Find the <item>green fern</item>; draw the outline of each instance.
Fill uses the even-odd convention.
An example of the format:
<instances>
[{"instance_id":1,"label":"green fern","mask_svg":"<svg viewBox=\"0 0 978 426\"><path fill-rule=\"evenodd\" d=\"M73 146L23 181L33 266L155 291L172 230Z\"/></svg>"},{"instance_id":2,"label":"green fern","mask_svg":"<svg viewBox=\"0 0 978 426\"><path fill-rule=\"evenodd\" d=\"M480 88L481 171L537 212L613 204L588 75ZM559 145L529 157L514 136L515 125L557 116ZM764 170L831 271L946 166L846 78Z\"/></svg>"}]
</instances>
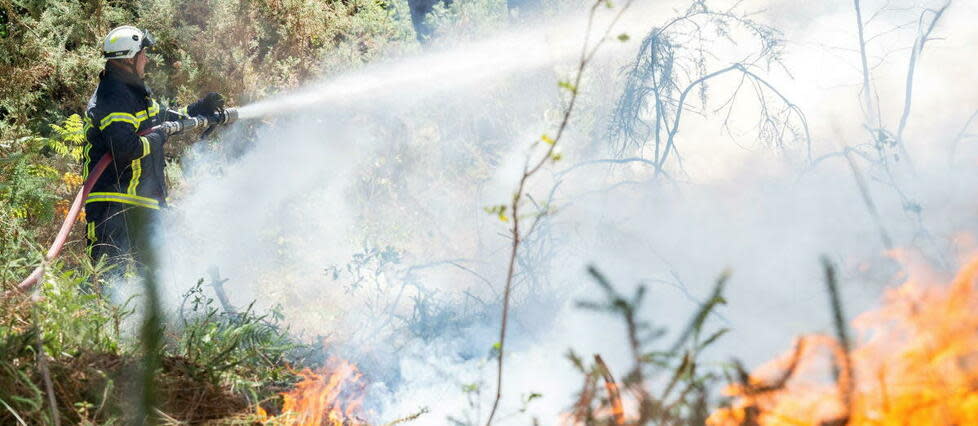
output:
<instances>
[{"instance_id":1,"label":"green fern","mask_svg":"<svg viewBox=\"0 0 978 426\"><path fill-rule=\"evenodd\" d=\"M49 149L60 156L69 158L75 161L81 161L84 146L86 141L83 121L78 114L73 114L66 119L63 126L55 124L50 125L55 137L45 139L45 147Z\"/></svg>"}]
</instances>

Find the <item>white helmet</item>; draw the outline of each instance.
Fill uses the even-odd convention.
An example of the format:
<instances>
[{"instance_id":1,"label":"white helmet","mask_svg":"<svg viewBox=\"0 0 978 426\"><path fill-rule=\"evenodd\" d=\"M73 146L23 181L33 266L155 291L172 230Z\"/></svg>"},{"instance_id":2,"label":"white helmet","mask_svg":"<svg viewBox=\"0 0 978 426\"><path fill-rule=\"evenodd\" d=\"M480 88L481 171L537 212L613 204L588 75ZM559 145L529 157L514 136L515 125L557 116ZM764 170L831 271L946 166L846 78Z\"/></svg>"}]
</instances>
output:
<instances>
[{"instance_id":1,"label":"white helmet","mask_svg":"<svg viewBox=\"0 0 978 426\"><path fill-rule=\"evenodd\" d=\"M142 49L155 45L155 41L148 31L144 31L132 26L121 26L110 31L103 41L103 56L107 59L118 59L133 58Z\"/></svg>"}]
</instances>

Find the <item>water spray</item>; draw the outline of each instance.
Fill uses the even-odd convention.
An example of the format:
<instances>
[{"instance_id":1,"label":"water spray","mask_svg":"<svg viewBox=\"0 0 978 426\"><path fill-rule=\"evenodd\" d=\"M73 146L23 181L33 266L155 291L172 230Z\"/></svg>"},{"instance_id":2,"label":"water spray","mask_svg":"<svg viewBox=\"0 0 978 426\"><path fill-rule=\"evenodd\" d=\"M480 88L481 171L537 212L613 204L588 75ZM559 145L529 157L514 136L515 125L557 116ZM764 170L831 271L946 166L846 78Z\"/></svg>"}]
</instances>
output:
<instances>
[{"instance_id":1,"label":"water spray","mask_svg":"<svg viewBox=\"0 0 978 426\"><path fill-rule=\"evenodd\" d=\"M60 253L73 225L76 221L84 203L95 183L113 159L107 152L95 165L70 206L68 213L52 245L46 254L42 265L36 268L27 278L17 285L16 291L25 292L38 283L43 273L44 265L55 259ZM161 130L169 136L178 134L190 130L205 129L201 135L201 139L205 138L218 126L228 125L238 120L240 114L236 108L222 108L209 117L198 116L180 120L165 122L139 133L139 137ZM9 296L11 292L5 292L4 297Z\"/></svg>"}]
</instances>

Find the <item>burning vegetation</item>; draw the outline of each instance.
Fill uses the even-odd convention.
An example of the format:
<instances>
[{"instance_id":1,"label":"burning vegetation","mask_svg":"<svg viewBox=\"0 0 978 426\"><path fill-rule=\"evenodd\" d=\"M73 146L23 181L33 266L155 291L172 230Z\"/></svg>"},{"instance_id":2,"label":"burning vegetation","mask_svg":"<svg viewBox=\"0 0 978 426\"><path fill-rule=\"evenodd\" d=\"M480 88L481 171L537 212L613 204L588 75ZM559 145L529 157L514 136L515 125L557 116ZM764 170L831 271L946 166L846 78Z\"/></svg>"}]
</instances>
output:
<instances>
[{"instance_id":1,"label":"burning vegetation","mask_svg":"<svg viewBox=\"0 0 978 426\"><path fill-rule=\"evenodd\" d=\"M285 424L309 426L343 426L368 425L361 415L363 392L362 376L355 365L343 360L332 359L327 366L315 371L306 368L297 374L303 379L291 390L282 394L283 404L280 415L270 417L261 406L256 407L260 422L272 424Z\"/></svg>"},{"instance_id":2,"label":"burning vegetation","mask_svg":"<svg viewBox=\"0 0 978 426\"><path fill-rule=\"evenodd\" d=\"M978 255L965 264L948 284L942 283L932 271L919 269L910 271L909 278L900 286L887 291L880 307L857 316L851 324L858 335L851 350L844 351L845 344L835 337L820 335L800 338L792 350L743 377L742 382L729 386L724 393L733 398L733 406L712 413L708 423L712 425L762 424L767 425L884 424L978 424L978 314Z\"/></svg>"}]
</instances>

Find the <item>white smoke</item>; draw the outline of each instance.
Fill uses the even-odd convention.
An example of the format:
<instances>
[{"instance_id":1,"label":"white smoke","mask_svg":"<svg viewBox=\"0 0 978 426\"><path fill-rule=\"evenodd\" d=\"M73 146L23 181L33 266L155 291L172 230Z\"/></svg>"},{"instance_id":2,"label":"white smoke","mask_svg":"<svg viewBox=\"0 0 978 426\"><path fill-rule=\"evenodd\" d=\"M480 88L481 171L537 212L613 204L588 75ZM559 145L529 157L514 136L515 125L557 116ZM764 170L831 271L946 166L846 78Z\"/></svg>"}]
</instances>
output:
<instances>
[{"instance_id":1,"label":"white smoke","mask_svg":"<svg viewBox=\"0 0 978 426\"><path fill-rule=\"evenodd\" d=\"M181 293L217 267L235 304L282 305L290 325L308 335L326 335L335 354L357 361L372 379L371 398L385 421L430 407L420 424L444 424L447 416L484 422L494 389L494 363L487 354L498 337L498 299L505 277L508 226L482 208L509 202L531 142L553 131L563 104L557 81L570 77L583 39L584 15L576 14L515 28L481 41L434 47L432 52L394 59L316 83L296 93L242 108L242 118L284 113L265 125L243 122L223 135L219 144L200 144L184 161L187 190L168 213L161 257L165 296L176 307ZM541 201L560 176L555 215L542 223L521 264L510 336L501 423L525 424L529 415L554 424L582 380L562 357L569 347L582 354L601 353L616 375L630 369L623 325L618 320L574 308L574 300L596 298L596 288L584 272L585 265L595 263L627 295L641 282L650 286L643 318L676 332L708 294L718 274L732 268L726 305L707 325L732 329L708 355L715 362L737 357L753 365L782 350L799 333L831 330L818 256L824 254L841 264L845 298L850 315L871 305L898 269L883 259L881 237L844 160L832 157L811 170L751 140L757 105L746 102L732 116L737 142L721 128L722 113L687 114L677 140L687 173L677 184L654 180L647 166L594 164L571 169L576 164L613 155L603 132L622 83L621 67L633 59L641 38L687 2L635 3L611 35L629 33L631 42L608 41L582 84L582 104L564 141L565 159L539 175L530 192ZM920 223L892 186L870 179L869 190L896 246L917 248L936 258L952 254L954 234L975 230L975 139L959 141L953 159L948 149L977 105L978 90L969 77L978 73L972 52L978 37L971 24L978 15L978 5L955 2L926 49L916 74L913 114L905 136L916 166L916 175L901 175L900 188L923 209ZM785 71L776 67L764 76L806 112L812 130L814 158L867 141L858 95L861 79L851 3L753 0L739 6L786 31ZM915 27L891 29L913 20L922 8L942 2L863 1L867 16L887 4L892 7L869 22L871 58L886 124L894 127L903 106L903 82ZM732 78L711 83L713 109L737 83ZM733 60L753 46L736 46L718 54L718 62ZM602 33L615 10L601 10L594 34ZM521 398L533 392L544 395L521 412Z\"/></svg>"}]
</instances>

